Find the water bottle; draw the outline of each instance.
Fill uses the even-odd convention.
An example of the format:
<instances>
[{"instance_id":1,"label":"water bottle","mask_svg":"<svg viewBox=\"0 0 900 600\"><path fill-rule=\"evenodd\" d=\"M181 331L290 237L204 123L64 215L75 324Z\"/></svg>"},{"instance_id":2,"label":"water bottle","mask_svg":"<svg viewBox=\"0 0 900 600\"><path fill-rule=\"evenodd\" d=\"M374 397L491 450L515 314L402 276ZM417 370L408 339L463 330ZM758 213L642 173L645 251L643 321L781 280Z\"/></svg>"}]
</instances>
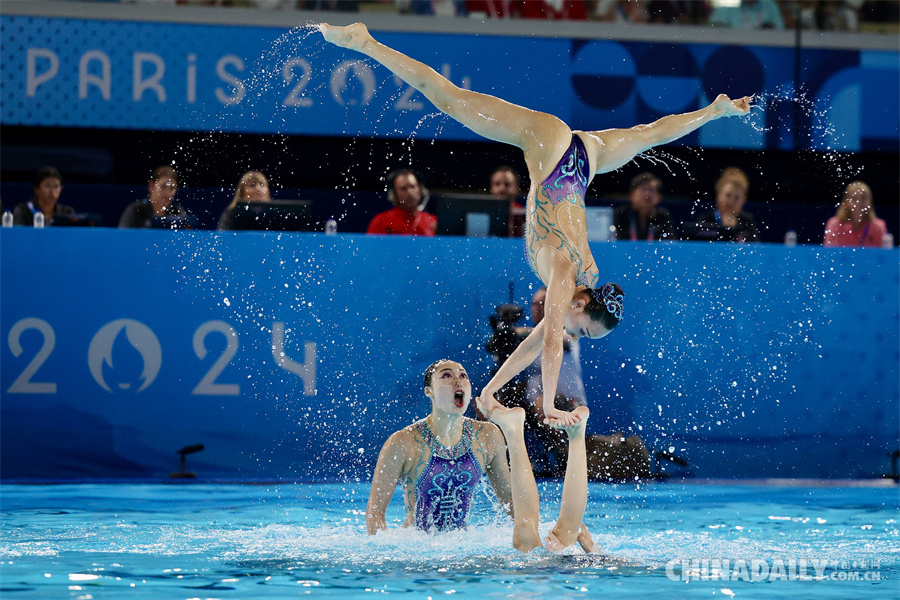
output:
<instances>
[{"instance_id":1,"label":"water bottle","mask_svg":"<svg viewBox=\"0 0 900 600\"><path fill-rule=\"evenodd\" d=\"M6 228L14 226L13 225L14 218L12 212L7 210L3 213L2 218L2 227Z\"/></svg>"},{"instance_id":2,"label":"water bottle","mask_svg":"<svg viewBox=\"0 0 900 600\"><path fill-rule=\"evenodd\" d=\"M793 230L788 230L785 235L784 242L785 246L791 247L796 246L797 242L797 233Z\"/></svg>"},{"instance_id":3,"label":"water bottle","mask_svg":"<svg viewBox=\"0 0 900 600\"><path fill-rule=\"evenodd\" d=\"M337 223L335 219L329 218L325 224L324 231L326 235L335 235L337 232Z\"/></svg>"},{"instance_id":4,"label":"water bottle","mask_svg":"<svg viewBox=\"0 0 900 600\"><path fill-rule=\"evenodd\" d=\"M44 228L45 222L45 218L43 212L38 211L34 214L34 218L33 223L34 228L39 229Z\"/></svg>"},{"instance_id":5,"label":"water bottle","mask_svg":"<svg viewBox=\"0 0 900 600\"><path fill-rule=\"evenodd\" d=\"M886 249L890 249L894 247L894 238L892 234L886 231L882 238L882 248Z\"/></svg>"}]
</instances>

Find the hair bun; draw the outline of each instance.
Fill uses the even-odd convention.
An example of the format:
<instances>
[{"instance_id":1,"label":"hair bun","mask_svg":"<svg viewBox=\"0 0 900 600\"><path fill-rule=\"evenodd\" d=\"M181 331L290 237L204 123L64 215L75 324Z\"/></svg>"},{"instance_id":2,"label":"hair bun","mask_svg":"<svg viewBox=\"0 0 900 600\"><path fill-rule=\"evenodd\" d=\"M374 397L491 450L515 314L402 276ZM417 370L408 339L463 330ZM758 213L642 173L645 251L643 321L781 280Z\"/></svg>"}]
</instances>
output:
<instances>
[{"instance_id":1,"label":"hair bun","mask_svg":"<svg viewBox=\"0 0 900 600\"><path fill-rule=\"evenodd\" d=\"M603 306L615 317L617 321L621 322L624 315L624 295L617 293L614 284L610 283L606 283L598 289L591 289L591 294L594 299Z\"/></svg>"}]
</instances>

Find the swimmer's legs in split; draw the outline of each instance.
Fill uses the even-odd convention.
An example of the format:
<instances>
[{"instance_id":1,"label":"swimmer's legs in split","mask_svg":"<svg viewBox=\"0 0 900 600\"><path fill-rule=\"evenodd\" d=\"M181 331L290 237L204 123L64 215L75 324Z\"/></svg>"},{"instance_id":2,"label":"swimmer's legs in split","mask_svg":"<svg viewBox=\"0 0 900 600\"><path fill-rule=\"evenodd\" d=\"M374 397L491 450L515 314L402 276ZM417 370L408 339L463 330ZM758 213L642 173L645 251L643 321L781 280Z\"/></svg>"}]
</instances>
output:
<instances>
[{"instance_id":1,"label":"swimmer's legs in split","mask_svg":"<svg viewBox=\"0 0 900 600\"><path fill-rule=\"evenodd\" d=\"M513 144L527 151L532 146L544 147L540 142L554 135L563 135L567 141L570 136L568 128L556 117L522 107L492 96L460 88L426 65L376 41L362 24L357 23L346 27L338 27L322 24L320 28L326 40L339 46L358 51L374 59L428 98L438 109L461 123L476 133L491 140Z\"/></svg>"},{"instance_id":2,"label":"swimmer's legs in split","mask_svg":"<svg viewBox=\"0 0 900 600\"><path fill-rule=\"evenodd\" d=\"M490 412L490 420L500 427L506 439L510 458L510 469L514 519L513 546L524 553L542 545L538 531L539 513L539 498L536 484L524 439L524 429L525 411L522 407L507 408L499 405Z\"/></svg>"}]
</instances>

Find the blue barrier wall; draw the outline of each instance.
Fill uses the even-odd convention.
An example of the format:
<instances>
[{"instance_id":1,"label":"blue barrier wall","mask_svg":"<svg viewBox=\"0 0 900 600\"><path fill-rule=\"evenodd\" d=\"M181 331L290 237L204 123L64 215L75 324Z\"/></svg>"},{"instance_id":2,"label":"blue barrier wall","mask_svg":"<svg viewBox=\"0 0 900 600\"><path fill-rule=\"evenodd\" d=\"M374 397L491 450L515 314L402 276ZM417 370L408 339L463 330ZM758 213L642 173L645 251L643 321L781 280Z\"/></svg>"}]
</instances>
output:
<instances>
[{"instance_id":1,"label":"blue barrier wall","mask_svg":"<svg viewBox=\"0 0 900 600\"><path fill-rule=\"evenodd\" d=\"M369 237L349 235L92 230L14 229L0 232L2 303L0 365L0 472L3 478L162 477L177 467L176 449L201 442L207 449L189 459L189 467L204 477L255 479L367 478L386 435L429 411L420 383L425 367L439 357L457 358L469 369L477 388L486 382L492 363L482 347L489 335L488 316L506 299L512 281L518 302L526 304L537 282L524 263L520 241L503 239ZM593 433L632 428L654 449L670 449L689 458L698 477L861 477L887 471L887 452L897 449L900 399L900 250L866 250L807 247L621 243L592 247L606 277L626 289L626 321L606 339L581 345Z\"/></svg>"},{"instance_id":2,"label":"blue barrier wall","mask_svg":"<svg viewBox=\"0 0 900 600\"><path fill-rule=\"evenodd\" d=\"M0 92L0 120L7 125L209 131L472 140L479 137L450 119L439 116L428 101L376 63L327 44L313 29L57 18L0 15L0 43L6 77ZM378 32L379 40L434 67L454 83L558 116L575 128L593 130L647 123L670 113L691 111L710 102L719 92L735 96L759 94L751 131L739 120L722 120L680 140L680 144L717 148L898 151L900 108L895 100L900 80L900 55L896 51L803 49L798 57L792 47L448 34ZM800 80L795 82L795 58L799 58Z\"/></svg>"}]
</instances>

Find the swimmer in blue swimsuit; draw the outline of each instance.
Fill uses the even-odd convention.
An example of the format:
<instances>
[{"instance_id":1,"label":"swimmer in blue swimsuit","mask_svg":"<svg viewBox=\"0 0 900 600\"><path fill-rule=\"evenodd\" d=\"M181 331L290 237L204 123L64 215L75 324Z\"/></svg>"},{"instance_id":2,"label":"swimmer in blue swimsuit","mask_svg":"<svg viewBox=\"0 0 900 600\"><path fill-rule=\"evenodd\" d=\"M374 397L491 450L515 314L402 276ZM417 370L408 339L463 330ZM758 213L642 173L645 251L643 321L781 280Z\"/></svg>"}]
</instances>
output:
<instances>
[{"instance_id":1,"label":"swimmer in blue swimsuit","mask_svg":"<svg viewBox=\"0 0 900 600\"><path fill-rule=\"evenodd\" d=\"M391 435L382 448L374 471L366 515L367 532L373 535L386 528L385 513L398 484L402 486L406 512L403 527L412 526L427 532L454 530L467 527L472 498L481 477L485 473L498 498L514 519L513 546L524 553L541 546L555 552L578 542L586 552L593 552L594 546L590 534L582 522L587 500L587 480L585 434L588 408L576 408L579 422L565 430L569 438L569 454L558 521L542 543L538 533L539 503L537 488L524 442L524 410L520 407L510 409L500 406L491 413L492 424L463 417L471 399L471 386L465 369L455 361L442 359L429 366L425 373L424 390L433 405L429 416ZM507 464L507 441L510 460Z\"/></svg>"},{"instance_id":2,"label":"swimmer in blue swimsuit","mask_svg":"<svg viewBox=\"0 0 900 600\"><path fill-rule=\"evenodd\" d=\"M367 530L371 534L386 528L385 512L398 484L402 486L406 509L405 526L413 526L425 531L442 531L466 528L472 497L484 473L502 504L512 511L509 468L506 458L506 443L496 425L463 417L471 400L471 386L466 371L459 363L442 359L431 365L425 372L424 392L432 401L432 411L427 417L391 435L382 448L374 473L366 515Z\"/></svg>"},{"instance_id":3,"label":"swimmer in blue swimsuit","mask_svg":"<svg viewBox=\"0 0 900 600\"><path fill-rule=\"evenodd\" d=\"M522 148L532 183L527 197L526 250L530 264L547 289L545 318L496 373L481 394L487 416L500 405L495 398L496 391L541 355L545 423L566 429L580 420L577 414L558 410L554 404L565 336L603 338L623 319L624 291L613 282L597 287L599 272L587 240L584 195L594 175L618 169L649 148L678 139L710 121L723 117L748 114L751 106L748 96L734 101L721 94L709 106L693 112L664 117L651 124L599 131L573 131L557 117L515 105L498 98L459 88L431 68L376 41L361 23L345 27L319 26L326 41L363 53L379 62L428 98L436 107L481 136Z\"/></svg>"}]
</instances>

